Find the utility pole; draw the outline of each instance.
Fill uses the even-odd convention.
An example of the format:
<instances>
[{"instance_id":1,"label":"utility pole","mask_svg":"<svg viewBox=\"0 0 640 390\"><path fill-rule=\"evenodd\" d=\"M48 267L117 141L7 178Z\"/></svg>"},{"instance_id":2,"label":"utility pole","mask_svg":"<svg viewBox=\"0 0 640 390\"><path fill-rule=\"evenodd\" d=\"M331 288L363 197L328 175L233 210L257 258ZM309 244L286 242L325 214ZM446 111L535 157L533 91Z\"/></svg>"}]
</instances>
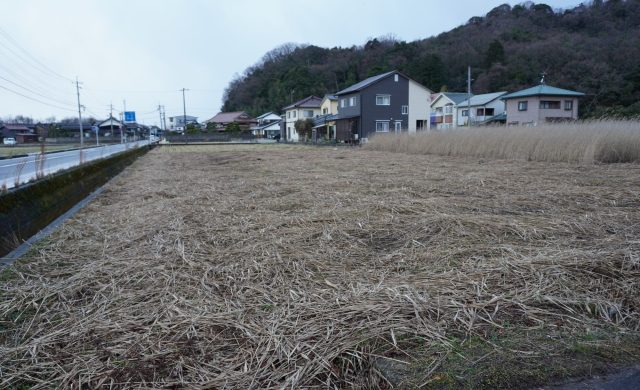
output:
<instances>
[{"instance_id":1,"label":"utility pole","mask_svg":"<svg viewBox=\"0 0 640 390\"><path fill-rule=\"evenodd\" d=\"M113 141L114 132L113 131L113 105L114 104L110 103L110 133Z\"/></svg>"},{"instance_id":2,"label":"utility pole","mask_svg":"<svg viewBox=\"0 0 640 390\"><path fill-rule=\"evenodd\" d=\"M126 104L126 100L123 99L123 112L122 117L121 136L121 142L124 143L125 143L126 140L126 136L124 136L124 132L126 128L125 121Z\"/></svg>"},{"instance_id":3,"label":"utility pole","mask_svg":"<svg viewBox=\"0 0 640 390\"><path fill-rule=\"evenodd\" d=\"M186 133L187 122L186 115L186 107L185 92L189 89L182 88L183 102L183 115L184 123L183 134Z\"/></svg>"},{"instance_id":4,"label":"utility pole","mask_svg":"<svg viewBox=\"0 0 640 390\"><path fill-rule=\"evenodd\" d=\"M76 77L77 100L78 106L79 121L80 139L80 149L83 149L84 145L83 138L84 138L83 129L82 118L81 113L82 107L80 101L80 94L79 90L80 90L78 78Z\"/></svg>"},{"instance_id":5,"label":"utility pole","mask_svg":"<svg viewBox=\"0 0 640 390\"><path fill-rule=\"evenodd\" d=\"M162 127L163 131L166 131L167 128L166 123L166 109L164 105L162 107Z\"/></svg>"},{"instance_id":6,"label":"utility pole","mask_svg":"<svg viewBox=\"0 0 640 390\"><path fill-rule=\"evenodd\" d=\"M468 75L467 86L468 88L467 93L468 97L467 102L467 109L468 127L471 127L471 107L470 103L471 95L471 68L472 67L468 66Z\"/></svg>"},{"instance_id":7,"label":"utility pole","mask_svg":"<svg viewBox=\"0 0 640 390\"><path fill-rule=\"evenodd\" d=\"M159 118L160 122L159 121L159 126L162 130L162 106L160 105L158 105Z\"/></svg>"}]
</instances>

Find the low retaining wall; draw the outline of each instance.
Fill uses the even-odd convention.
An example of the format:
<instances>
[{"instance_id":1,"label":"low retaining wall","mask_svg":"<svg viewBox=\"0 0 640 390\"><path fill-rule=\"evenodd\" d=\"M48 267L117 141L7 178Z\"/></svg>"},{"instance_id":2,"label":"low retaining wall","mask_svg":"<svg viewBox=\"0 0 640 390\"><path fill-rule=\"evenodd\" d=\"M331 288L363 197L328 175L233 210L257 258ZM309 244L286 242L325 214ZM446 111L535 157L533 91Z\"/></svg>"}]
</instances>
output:
<instances>
[{"instance_id":1,"label":"low retaining wall","mask_svg":"<svg viewBox=\"0 0 640 390\"><path fill-rule=\"evenodd\" d=\"M114 156L109 158L85 164L26 185L14 189L0 196L0 256L6 255L30 237L35 234L88 195L120 172L139 157L148 151L151 147L140 147Z\"/></svg>"}]
</instances>

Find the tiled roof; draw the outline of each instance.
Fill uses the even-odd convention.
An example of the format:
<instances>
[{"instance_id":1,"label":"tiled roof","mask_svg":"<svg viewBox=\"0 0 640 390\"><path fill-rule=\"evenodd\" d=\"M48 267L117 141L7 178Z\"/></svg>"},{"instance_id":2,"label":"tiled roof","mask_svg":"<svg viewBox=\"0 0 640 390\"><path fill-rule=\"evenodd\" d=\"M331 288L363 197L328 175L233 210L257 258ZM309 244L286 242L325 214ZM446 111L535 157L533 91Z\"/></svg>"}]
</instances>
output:
<instances>
[{"instance_id":1,"label":"tiled roof","mask_svg":"<svg viewBox=\"0 0 640 390\"><path fill-rule=\"evenodd\" d=\"M385 73L370 77L336 93L335 95L338 96L354 92L359 91L370 85L375 83L397 72L395 71Z\"/></svg>"},{"instance_id":2,"label":"tiled roof","mask_svg":"<svg viewBox=\"0 0 640 390\"><path fill-rule=\"evenodd\" d=\"M253 121L254 119L249 116L246 112L221 112L216 115L207 121L205 122L212 123L230 123L236 121ZM242 119L241 116L246 116Z\"/></svg>"},{"instance_id":3,"label":"tiled roof","mask_svg":"<svg viewBox=\"0 0 640 390\"><path fill-rule=\"evenodd\" d=\"M462 107L471 106L471 107L478 106L482 106L487 104L499 98L508 92L502 91L503 92L498 92L485 94L475 95L470 99L466 99L457 105Z\"/></svg>"},{"instance_id":4,"label":"tiled roof","mask_svg":"<svg viewBox=\"0 0 640 390\"><path fill-rule=\"evenodd\" d=\"M439 94L443 96L444 96L454 103L454 104L458 105L459 103L468 99L468 93L456 92L443 92ZM437 99L437 98L433 100L434 103Z\"/></svg>"},{"instance_id":5,"label":"tiled roof","mask_svg":"<svg viewBox=\"0 0 640 390\"><path fill-rule=\"evenodd\" d=\"M282 110L287 110L293 108L319 108L321 105L323 99L320 98L315 96L309 96L305 98L283 108L285 109Z\"/></svg>"},{"instance_id":6,"label":"tiled roof","mask_svg":"<svg viewBox=\"0 0 640 390\"><path fill-rule=\"evenodd\" d=\"M578 97L585 96L584 93L563 89L549 86L544 84L540 84L540 85L516 92L502 96L502 100L508 99L524 97L535 96L563 96Z\"/></svg>"}]
</instances>

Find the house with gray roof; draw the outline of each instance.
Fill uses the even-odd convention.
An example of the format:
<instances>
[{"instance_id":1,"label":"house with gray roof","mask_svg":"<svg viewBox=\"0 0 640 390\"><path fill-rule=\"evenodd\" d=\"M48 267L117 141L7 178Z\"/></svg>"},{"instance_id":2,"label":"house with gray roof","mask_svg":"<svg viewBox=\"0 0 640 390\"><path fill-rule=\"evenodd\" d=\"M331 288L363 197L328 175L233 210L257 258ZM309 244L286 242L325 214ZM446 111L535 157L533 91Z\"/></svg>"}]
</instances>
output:
<instances>
[{"instance_id":1,"label":"house with gray roof","mask_svg":"<svg viewBox=\"0 0 640 390\"><path fill-rule=\"evenodd\" d=\"M547 122L552 122L574 120L578 119L578 104L579 98L586 95L583 93L554 87L541 83L540 85L512 93L504 95L500 98L505 102L506 110L506 117L507 125L536 125Z\"/></svg>"},{"instance_id":2,"label":"house with gray roof","mask_svg":"<svg viewBox=\"0 0 640 390\"><path fill-rule=\"evenodd\" d=\"M323 99L315 96L310 96L289 105L283 108L284 116L285 117L284 132L283 136L286 141L296 142L299 141L299 136L295 128L295 122L298 120L312 119L321 114L321 107Z\"/></svg>"},{"instance_id":3,"label":"house with gray roof","mask_svg":"<svg viewBox=\"0 0 640 390\"><path fill-rule=\"evenodd\" d=\"M470 95L468 93L454 92L440 92L432 99L431 106L431 128L440 129L446 129L455 128L457 124L456 118L459 116L458 111L458 105L462 102L468 99Z\"/></svg>"},{"instance_id":4,"label":"house with gray roof","mask_svg":"<svg viewBox=\"0 0 640 390\"><path fill-rule=\"evenodd\" d=\"M407 131L411 133L429 128L430 103L432 91L398 71L392 71L368 78L336 93L338 100L338 113L335 118L336 126L336 141L366 141L372 134L379 133Z\"/></svg>"},{"instance_id":5,"label":"house with gray roof","mask_svg":"<svg viewBox=\"0 0 640 390\"><path fill-rule=\"evenodd\" d=\"M499 98L509 93L505 91L475 95L470 99L466 99L458 104L456 123L457 127L463 126L485 124L492 122L496 122L500 123L505 121L505 102Z\"/></svg>"}]
</instances>

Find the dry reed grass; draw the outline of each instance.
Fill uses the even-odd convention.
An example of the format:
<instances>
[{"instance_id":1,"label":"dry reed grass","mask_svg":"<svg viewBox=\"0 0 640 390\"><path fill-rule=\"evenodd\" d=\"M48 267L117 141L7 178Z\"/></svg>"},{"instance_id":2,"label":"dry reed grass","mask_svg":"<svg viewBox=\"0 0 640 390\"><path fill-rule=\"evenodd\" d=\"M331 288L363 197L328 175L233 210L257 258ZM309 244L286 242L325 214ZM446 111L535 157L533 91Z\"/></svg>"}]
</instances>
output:
<instances>
[{"instance_id":1,"label":"dry reed grass","mask_svg":"<svg viewBox=\"0 0 640 390\"><path fill-rule=\"evenodd\" d=\"M415 134L378 134L365 146L370 150L442 155L447 156L463 156L548 162L595 163L615 163L640 162L640 121L603 120L560 124L548 124L535 127L479 127L470 129L464 128L450 130L434 131Z\"/></svg>"},{"instance_id":2,"label":"dry reed grass","mask_svg":"<svg viewBox=\"0 0 640 390\"><path fill-rule=\"evenodd\" d=\"M476 334L503 327L549 331L610 328L623 333L638 333L640 324L640 170L637 165L578 166L514 162L481 162L439 157L346 150L257 148L167 147L150 152L108 185L103 194L14 269L14 276L0 283L0 387L28 384L36 388L158 387L267 388L370 388L388 385L373 362L381 355L410 362L416 357L402 347L410 339L447 348L451 335ZM426 380L441 361L436 357L422 379ZM516 351L531 356L542 351Z\"/></svg>"}]
</instances>

